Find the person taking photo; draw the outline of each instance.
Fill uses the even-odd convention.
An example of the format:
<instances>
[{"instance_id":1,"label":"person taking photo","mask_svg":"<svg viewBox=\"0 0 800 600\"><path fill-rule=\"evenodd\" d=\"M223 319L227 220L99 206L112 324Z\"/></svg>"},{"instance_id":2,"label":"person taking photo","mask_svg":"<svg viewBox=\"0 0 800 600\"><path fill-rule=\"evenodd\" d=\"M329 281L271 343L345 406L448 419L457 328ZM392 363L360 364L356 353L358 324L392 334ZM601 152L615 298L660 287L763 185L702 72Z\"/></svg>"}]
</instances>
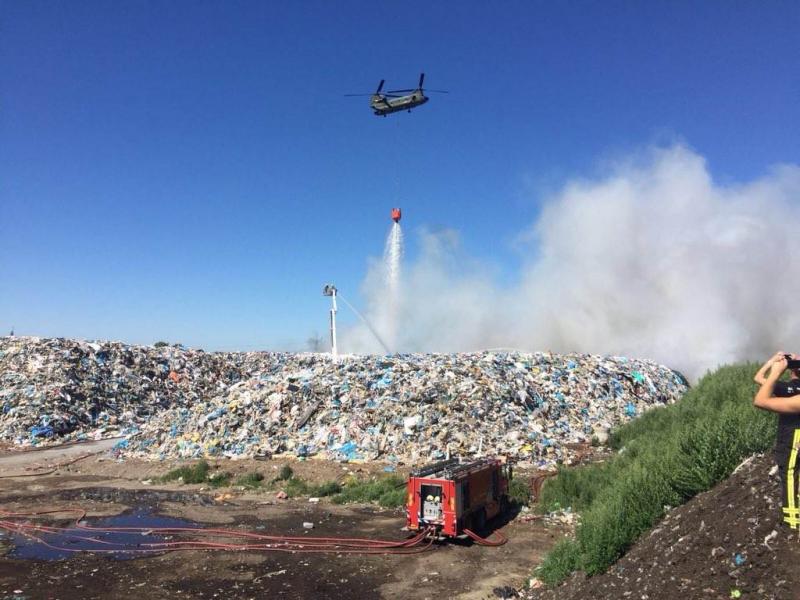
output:
<instances>
[{"instance_id":1,"label":"person taking photo","mask_svg":"<svg viewBox=\"0 0 800 600\"><path fill-rule=\"evenodd\" d=\"M774 455L779 472L781 483L782 512L786 521L795 528L798 524L797 481L796 473L789 486L788 469L796 430L800 430L800 365L792 365L796 368L789 369L790 377L788 381L780 379L790 364L787 357L791 356L792 361L798 359L797 355L789 355L779 351L759 369L754 379L761 386L754 398L754 406L779 414ZM794 467L800 471L800 463Z\"/></svg>"}]
</instances>

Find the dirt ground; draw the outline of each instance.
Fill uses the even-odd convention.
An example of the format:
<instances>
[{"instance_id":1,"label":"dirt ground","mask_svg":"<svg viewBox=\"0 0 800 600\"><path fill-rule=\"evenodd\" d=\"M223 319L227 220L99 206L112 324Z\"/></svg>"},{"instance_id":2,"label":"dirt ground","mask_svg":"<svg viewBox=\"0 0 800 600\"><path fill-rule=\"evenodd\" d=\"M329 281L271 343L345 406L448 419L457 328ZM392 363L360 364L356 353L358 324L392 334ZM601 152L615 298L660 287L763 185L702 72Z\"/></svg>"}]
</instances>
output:
<instances>
[{"instance_id":1,"label":"dirt ground","mask_svg":"<svg viewBox=\"0 0 800 600\"><path fill-rule=\"evenodd\" d=\"M471 544L437 544L429 552L405 556L374 556L253 552L183 551L124 561L85 552L57 562L9 558L10 541L7 536L0 539L0 599L52 599L71 600L97 598L143 599L180 598L337 598L476 599L501 597L527 580L534 565L565 532L555 527L514 515L496 525L510 540L498 549ZM289 535L354 536L401 540L406 538L404 509L384 509L371 505L337 506L324 499L315 504L305 498L277 500L275 491L248 491L238 488L212 490L201 485L162 484L155 481L176 464L115 459L104 451L83 459L79 456L105 447L78 446L78 450L38 452L0 456L0 507L7 511L32 511L79 506L91 516L114 515L134 508L151 507L157 514L191 520L201 524L222 524L230 528ZM382 472L383 465L348 464L314 461L273 460L220 461L216 466L236 474L258 471L272 480L283 465L289 464L298 476L312 483ZM314 529L307 533L302 522L314 522ZM34 476L61 464L53 473Z\"/></svg>"},{"instance_id":2,"label":"dirt ground","mask_svg":"<svg viewBox=\"0 0 800 600\"><path fill-rule=\"evenodd\" d=\"M671 511L655 529L641 539L605 574L589 578L578 574L554 590L523 592L522 597L540 600L629 599L652 600L741 598L787 600L800 599L800 537L781 522L779 504L779 479L772 471L772 456L757 456L745 463L729 478L708 492Z\"/></svg>"}]
</instances>

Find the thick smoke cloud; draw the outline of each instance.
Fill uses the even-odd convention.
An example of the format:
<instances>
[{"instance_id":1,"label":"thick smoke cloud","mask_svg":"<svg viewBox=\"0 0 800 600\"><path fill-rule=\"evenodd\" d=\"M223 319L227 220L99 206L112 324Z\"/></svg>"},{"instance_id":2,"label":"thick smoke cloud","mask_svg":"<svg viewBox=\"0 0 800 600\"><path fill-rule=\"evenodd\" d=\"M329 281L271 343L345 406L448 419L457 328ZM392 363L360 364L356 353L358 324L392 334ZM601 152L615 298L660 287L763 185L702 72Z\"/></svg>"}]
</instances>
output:
<instances>
[{"instance_id":1,"label":"thick smoke cloud","mask_svg":"<svg viewBox=\"0 0 800 600\"><path fill-rule=\"evenodd\" d=\"M703 157L682 145L648 150L607 167L600 178L570 181L545 202L537 221L523 235L533 240L515 286L498 286L490 264L480 264L464 251L455 232L423 233L421 259L404 267L394 316L386 309L383 264L373 260L363 286L368 302L366 316L378 331L391 331L390 321L398 321L393 346L398 351L454 352L498 347L621 355L650 358L674 367L693 379L717 365L748 359L761 359L778 349L800 351L800 243L800 166L779 166L760 179L732 186L713 182ZM351 352L381 352L367 328L359 326L343 333L342 348Z\"/></svg>"}]
</instances>

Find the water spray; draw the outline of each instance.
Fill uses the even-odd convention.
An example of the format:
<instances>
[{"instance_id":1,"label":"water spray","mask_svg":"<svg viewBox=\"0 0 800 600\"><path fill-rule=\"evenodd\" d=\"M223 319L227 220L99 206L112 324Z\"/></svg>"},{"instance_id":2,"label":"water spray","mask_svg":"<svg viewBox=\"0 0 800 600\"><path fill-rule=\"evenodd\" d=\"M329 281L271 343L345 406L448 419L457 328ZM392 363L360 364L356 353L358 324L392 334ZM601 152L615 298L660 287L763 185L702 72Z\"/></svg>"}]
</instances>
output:
<instances>
[{"instance_id":1,"label":"water spray","mask_svg":"<svg viewBox=\"0 0 800 600\"><path fill-rule=\"evenodd\" d=\"M346 300L343 296L339 295L339 297L354 313L370 331L383 348L387 354L391 354L391 351L388 346L369 322L355 307Z\"/></svg>"}]
</instances>

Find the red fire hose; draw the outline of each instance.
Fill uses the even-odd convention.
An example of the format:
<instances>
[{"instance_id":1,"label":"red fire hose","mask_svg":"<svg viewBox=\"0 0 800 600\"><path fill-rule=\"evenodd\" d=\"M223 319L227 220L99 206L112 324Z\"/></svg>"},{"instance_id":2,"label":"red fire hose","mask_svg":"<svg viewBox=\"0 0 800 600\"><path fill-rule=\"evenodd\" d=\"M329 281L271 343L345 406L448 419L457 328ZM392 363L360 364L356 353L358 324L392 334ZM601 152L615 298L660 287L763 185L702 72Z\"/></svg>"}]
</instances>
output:
<instances>
[{"instance_id":1,"label":"red fire hose","mask_svg":"<svg viewBox=\"0 0 800 600\"><path fill-rule=\"evenodd\" d=\"M472 539L478 544L483 546L496 547L502 546L508 542L508 538L498 531L494 531L494 535L498 538L494 541L480 536L474 532L468 529L463 529L464 533Z\"/></svg>"},{"instance_id":2,"label":"red fire hose","mask_svg":"<svg viewBox=\"0 0 800 600\"><path fill-rule=\"evenodd\" d=\"M65 509L36 512L10 512L0 510L0 529L23 536L52 549L66 552L125 553L143 554L182 550L215 550L238 551L250 550L311 553L332 552L342 554L414 554L428 550L433 542L430 529L423 530L413 537L402 541L383 540L363 538L345 538L274 536L221 528L177 527L93 527L80 523L87 514L82 508ZM191 534L196 539L181 541L140 542L135 549L129 545L99 539L88 534L113 532L138 533L144 536L153 535ZM78 515L74 527L57 527L33 523L30 519L44 515L71 513ZM46 534L63 536L70 539L87 541L101 546L90 550L65 547L50 543L41 536ZM86 532L88 535L80 535L76 532Z\"/></svg>"}]
</instances>

